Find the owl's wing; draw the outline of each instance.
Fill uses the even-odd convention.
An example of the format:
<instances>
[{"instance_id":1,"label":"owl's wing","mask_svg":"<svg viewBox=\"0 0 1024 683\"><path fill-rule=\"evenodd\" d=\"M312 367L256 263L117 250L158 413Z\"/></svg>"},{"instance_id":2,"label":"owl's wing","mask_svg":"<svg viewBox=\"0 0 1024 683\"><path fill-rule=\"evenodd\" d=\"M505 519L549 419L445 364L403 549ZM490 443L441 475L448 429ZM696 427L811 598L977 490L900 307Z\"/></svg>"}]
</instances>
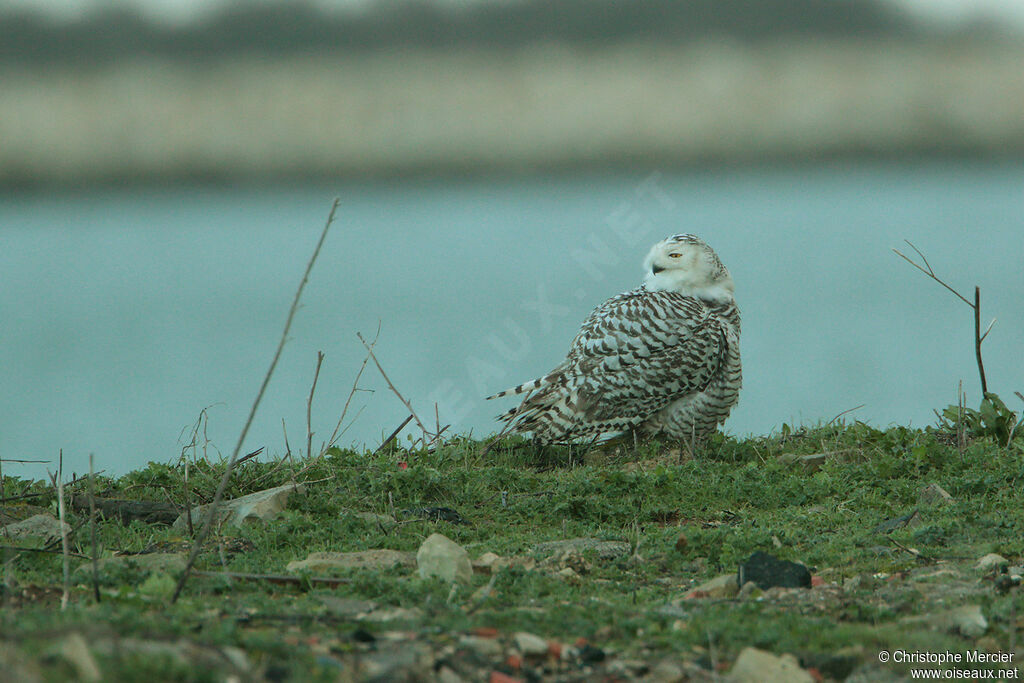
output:
<instances>
[{"instance_id":1,"label":"owl's wing","mask_svg":"<svg viewBox=\"0 0 1024 683\"><path fill-rule=\"evenodd\" d=\"M656 410L690 393L704 390L721 364L726 348L727 325L705 305L695 298L672 292L652 292L642 288L612 298L597 308L583 324L570 348L565 374L578 380L577 408L585 421L598 421L629 416L639 422Z\"/></svg>"}]
</instances>

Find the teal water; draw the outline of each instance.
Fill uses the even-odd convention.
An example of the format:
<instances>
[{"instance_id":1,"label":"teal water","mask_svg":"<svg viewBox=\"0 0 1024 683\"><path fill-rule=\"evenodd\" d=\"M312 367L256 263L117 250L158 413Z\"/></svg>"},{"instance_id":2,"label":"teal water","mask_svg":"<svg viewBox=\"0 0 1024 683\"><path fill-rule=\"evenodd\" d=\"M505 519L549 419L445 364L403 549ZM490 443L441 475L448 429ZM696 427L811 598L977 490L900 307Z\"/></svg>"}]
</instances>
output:
<instances>
[{"instance_id":1,"label":"teal water","mask_svg":"<svg viewBox=\"0 0 1024 683\"><path fill-rule=\"evenodd\" d=\"M334 195L342 199L340 214L317 263L282 358L244 447L284 453L283 419L293 452L305 447L307 398L319 349L326 354L313 405L314 444L330 436L364 353L355 332L372 337L381 324L377 354L393 382L427 422L453 423L453 431L483 436L496 430L493 416L503 407L481 397L546 372L563 357L580 321L603 299L639 284L641 261L651 243L678 231L702 235L733 272L743 319L744 390L725 431L738 435L767 433L783 424L813 424L864 404L848 417L882 425L934 423L932 409L955 402L960 379L972 404L979 400L969 308L890 252L908 238L924 251L937 272L966 294L981 285L984 323L999 318L984 347L990 387L1014 405L1013 390L1024 390L1024 165L946 162L899 165L866 164L604 175L246 188L189 187L0 195L0 458L53 460L49 465L4 463L4 473L40 477L63 448L66 469L83 472L92 452L98 467L117 474L151 461L175 461L200 410L208 406L210 452L230 453L274 350L296 287ZM349 414L361 412L340 443L375 445L407 416L406 410L369 366Z\"/></svg>"}]
</instances>

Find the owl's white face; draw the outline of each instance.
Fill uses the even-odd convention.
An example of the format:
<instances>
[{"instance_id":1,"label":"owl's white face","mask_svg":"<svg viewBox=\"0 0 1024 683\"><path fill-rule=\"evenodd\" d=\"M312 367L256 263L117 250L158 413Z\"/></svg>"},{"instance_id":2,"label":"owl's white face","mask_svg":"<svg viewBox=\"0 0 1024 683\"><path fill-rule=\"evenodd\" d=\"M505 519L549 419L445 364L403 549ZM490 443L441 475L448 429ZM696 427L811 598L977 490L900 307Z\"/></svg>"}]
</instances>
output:
<instances>
[{"instance_id":1,"label":"owl's white face","mask_svg":"<svg viewBox=\"0 0 1024 683\"><path fill-rule=\"evenodd\" d=\"M734 286L731 276L707 245L693 236L681 235L668 238L654 245L644 261L645 283L647 289L654 291L672 291L687 295L718 302L724 302L733 298Z\"/></svg>"}]
</instances>

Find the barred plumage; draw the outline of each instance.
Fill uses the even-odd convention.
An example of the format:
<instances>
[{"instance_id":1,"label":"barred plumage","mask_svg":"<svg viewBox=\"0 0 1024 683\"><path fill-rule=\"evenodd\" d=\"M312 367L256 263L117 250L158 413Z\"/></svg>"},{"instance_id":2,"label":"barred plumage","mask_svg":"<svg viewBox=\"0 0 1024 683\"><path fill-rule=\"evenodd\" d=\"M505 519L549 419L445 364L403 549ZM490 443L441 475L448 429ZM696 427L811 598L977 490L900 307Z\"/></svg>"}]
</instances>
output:
<instances>
[{"instance_id":1,"label":"barred plumage","mask_svg":"<svg viewBox=\"0 0 1024 683\"><path fill-rule=\"evenodd\" d=\"M567 358L547 375L489 397L496 398L514 394L527 394L520 405L501 416L514 431L531 432L536 440L546 443L601 440L633 430L646 434L662 433L688 441L702 438L714 431L737 402L742 379L739 345L740 323L732 278L711 247L693 235L674 235L654 245L644 262L645 276L642 286L609 299L590 315L571 344Z\"/></svg>"}]
</instances>

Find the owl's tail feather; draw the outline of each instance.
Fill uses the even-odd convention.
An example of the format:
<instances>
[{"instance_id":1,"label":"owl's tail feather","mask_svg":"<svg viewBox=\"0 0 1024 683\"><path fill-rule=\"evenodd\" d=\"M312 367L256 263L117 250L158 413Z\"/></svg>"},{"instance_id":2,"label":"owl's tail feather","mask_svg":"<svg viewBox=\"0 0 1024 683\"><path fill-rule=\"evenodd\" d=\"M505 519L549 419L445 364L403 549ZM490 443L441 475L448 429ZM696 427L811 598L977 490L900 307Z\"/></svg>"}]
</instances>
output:
<instances>
[{"instance_id":1,"label":"owl's tail feather","mask_svg":"<svg viewBox=\"0 0 1024 683\"><path fill-rule=\"evenodd\" d=\"M561 366L542 377L486 397L485 401L512 395L517 395L535 391L549 385L561 377L564 372L565 368Z\"/></svg>"}]
</instances>

